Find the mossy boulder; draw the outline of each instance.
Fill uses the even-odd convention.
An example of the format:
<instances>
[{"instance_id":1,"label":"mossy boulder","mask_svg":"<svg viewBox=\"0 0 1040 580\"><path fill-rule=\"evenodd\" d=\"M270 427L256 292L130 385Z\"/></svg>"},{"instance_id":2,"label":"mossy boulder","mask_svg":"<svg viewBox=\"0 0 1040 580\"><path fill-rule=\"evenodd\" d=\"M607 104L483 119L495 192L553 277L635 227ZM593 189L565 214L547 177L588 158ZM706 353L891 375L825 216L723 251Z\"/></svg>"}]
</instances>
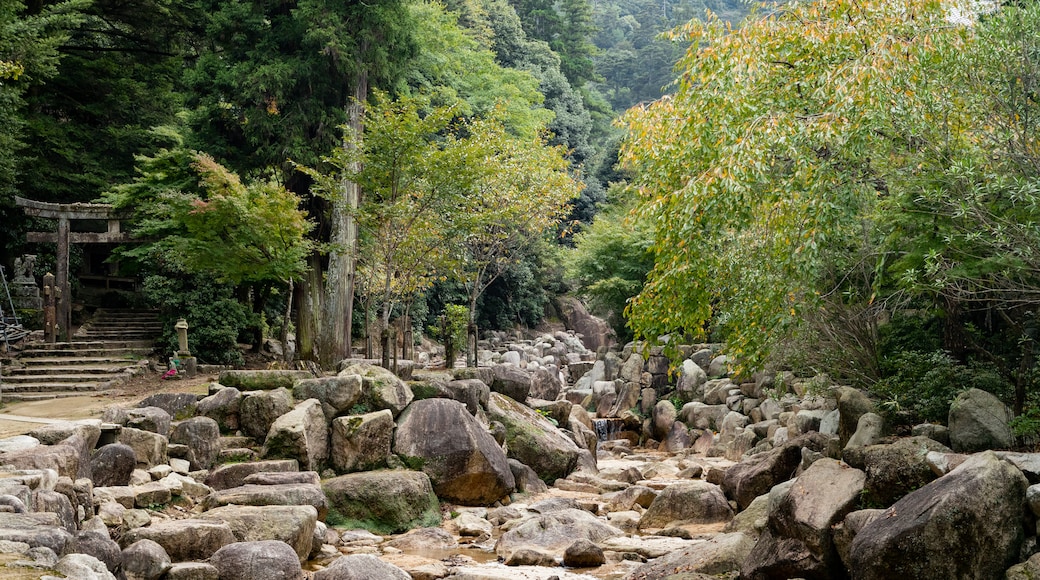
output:
<instances>
[{"instance_id":1,"label":"mossy boulder","mask_svg":"<svg viewBox=\"0 0 1040 580\"><path fill-rule=\"evenodd\" d=\"M308 371L284 370L225 370L220 373L218 382L226 387L234 387L241 391L270 390L281 388L292 389L296 381L314 378L313 374Z\"/></svg>"},{"instance_id":2,"label":"mossy boulder","mask_svg":"<svg viewBox=\"0 0 1040 580\"><path fill-rule=\"evenodd\" d=\"M380 534L400 533L414 528L435 526L441 523L440 505L428 476L423 472L402 470L388 470L349 474L326 480L322 485L331 509L327 522L334 526L359 527Z\"/></svg>"},{"instance_id":3,"label":"mossy boulder","mask_svg":"<svg viewBox=\"0 0 1040 580\"><path fill-rule=\"evenodd\" d=\"M576 469L581 449L546 418L533 409L499 393L491 392L487 410L490 419L501 423L505 428L508 457L516 459L532 468L542 480L551 485L557 479L565 477Z\"/></svg>"}]
</instances>

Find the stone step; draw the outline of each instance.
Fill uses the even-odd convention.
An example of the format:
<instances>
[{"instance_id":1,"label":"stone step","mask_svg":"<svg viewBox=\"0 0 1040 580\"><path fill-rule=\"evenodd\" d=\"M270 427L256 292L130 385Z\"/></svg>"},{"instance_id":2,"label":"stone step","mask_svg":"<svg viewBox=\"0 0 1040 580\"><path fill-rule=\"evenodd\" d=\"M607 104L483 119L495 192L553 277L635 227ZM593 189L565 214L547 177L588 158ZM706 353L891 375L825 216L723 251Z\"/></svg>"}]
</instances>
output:
<instances>
[{"instance_id":1,"label":"stone step","mask_svg":"<svg viewBox=\"0 0 1040 580\"><path fill-rule=\"evenodd\" d=\"M37 359L66 358L94 357L138 359L146 357L154 349L150 347L138 347L136 348L119 348L109 349L105 348L73 349L33 350L29 350L19 353L19 359L25 364L30 364L30 361Z\"/></svg>"},{"instance_id":2,"label":"stone step","mask_svg":"<svg viewBox=\"0 0 1040 580\"><path fill-rule=\"evenodd\" d=\"M71 384L84 384L127 379L132 375L125 373L114 373L103 375L78 373L74 374L21 375L4 375L2 379L5 390L12 385L43 385L60 384L64 385Z\"/></svg>"},{"instance_id":3,"label":"stone step","mask_svg":"<svg viewBox=\"0 0 1040 580\"><path fill-rule=\"evenodd\" d=\"M24 367L31 367L35 368L51 366L82 365L99 365L115 366L131 364L142 358L140 357L122 355L122 350L109 356L48 356L32 357L20 359L20 364Z\"/></svg>"},{"instance_id":4,"label":"stone step","mask_svg":"<svg viewBox=\"0 0 1040 580\"><path fill-rule=\"evenodd\" d=\"M132 322L109 321L100 323L92 323L87 327L81 327L81 330L93 331L102 330L156 330L161 331L163 327L162 322Z\"/></svg>"},{"instance_id":5,"label":"stone step","mask_svg":"<svg viewBox=\"0 0 1040 580\"><path fill-rule=\"evenodd\" d=\"M16 383L10 383L5 379L0 385L0 392L5 400L7 399L9 394L13 394L65 392L74 392L80 395L106 390L111 386L110 382L89 382L67 383L55 383L47 382L18 384Z\"/></svg>"},{"instance_id":6,"label":"stone step","mask_svg":"<svg viewBox=\"0 0 1040 580\"><path fill-rule=\"evenodd\" d=\"M97 391L58 391L36 392L13 392L9 393L5 390L2 394L2 401L6 403L26 402L57 399L62 398L79 397L88 396Z\"/></svg>"},{"instance_id":7,"label":"stone step","mask_svg":"<svg viewBox=\"0 0 1040 580\"><path fill-rule=\"evenodd\" d=\"M4 369L4 377L76 375L74 374L87 375L95 375L116 374L135 363L129 362L119 365L109 365L105 366L97 365L71 365L36 367L12 367Z\"/></svg>"}]
</instances>

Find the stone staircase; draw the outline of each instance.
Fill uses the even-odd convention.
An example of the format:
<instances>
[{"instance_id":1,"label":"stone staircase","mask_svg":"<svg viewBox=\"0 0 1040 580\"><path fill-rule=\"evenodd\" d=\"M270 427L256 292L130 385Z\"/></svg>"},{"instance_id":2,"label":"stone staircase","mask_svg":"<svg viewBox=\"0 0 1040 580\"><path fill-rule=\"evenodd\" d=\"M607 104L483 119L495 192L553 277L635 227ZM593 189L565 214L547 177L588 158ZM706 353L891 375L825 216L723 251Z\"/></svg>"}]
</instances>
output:
<instances>
[{"instance_id":1,"label":"stone staircase","mask_svg":"<svg viewBox=\"0 0 1040 580\"><path fill-rule=\"evenodd\" d=\"M106 389L126 381L141 369L146 357L151 353L163 328L156 312L100 309L89 323L78 329L71 342L47 343L30 343L9 363L4 365L3 374L0 378L0 396L4 402L47 399L85 395Z\"/></svg>"}]
</instances>

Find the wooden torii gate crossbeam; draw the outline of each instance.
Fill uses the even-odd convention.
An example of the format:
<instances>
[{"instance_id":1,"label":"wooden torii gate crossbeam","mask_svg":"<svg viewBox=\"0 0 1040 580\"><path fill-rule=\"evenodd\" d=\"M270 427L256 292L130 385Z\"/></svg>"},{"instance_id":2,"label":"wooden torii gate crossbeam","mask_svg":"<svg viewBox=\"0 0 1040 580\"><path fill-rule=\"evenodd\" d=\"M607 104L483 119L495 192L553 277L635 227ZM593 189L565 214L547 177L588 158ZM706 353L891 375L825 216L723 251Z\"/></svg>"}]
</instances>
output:
<instances>
[{"instance_id":1,"label":"wooden torii gate crossbeam","mask_svg":"<svg viewBox=\"0 0 1040 580\"><path fill-rule=\"evenodd\" d=\"M71 294L69 282L69 243L124 243L132 240L128 235L120 231L120 219L109 204L84 203L71 203L65 204L34 201L15 196L15 202L18 207L22 207L26 215L59 220L57 233L37 232L27 232L27 241L37 243L57 243L56 270L56 284L61 293L61 299L58 303L57 322L68 339L71 327ZM105 220L108 224L108 232L99 233L71 232L70 224L71 220Z\"/></svg>"}]
</instances>

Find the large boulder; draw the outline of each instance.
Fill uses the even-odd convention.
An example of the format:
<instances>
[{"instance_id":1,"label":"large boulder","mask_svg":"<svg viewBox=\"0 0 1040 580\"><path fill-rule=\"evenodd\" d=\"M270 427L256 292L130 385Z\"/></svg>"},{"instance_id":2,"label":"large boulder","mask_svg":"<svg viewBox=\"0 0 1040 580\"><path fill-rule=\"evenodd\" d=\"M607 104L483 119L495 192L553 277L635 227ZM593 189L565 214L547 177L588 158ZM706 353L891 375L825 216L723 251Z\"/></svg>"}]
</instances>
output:
<instances>
[{"instance_id":1,"label":"large boulder","mask_svg":"<svg viewBox=\"0 0 1040 580\"><path fill-rule=\"evenodd\" d=\"M271 427L277 418L293 410L293 401L291 393L286 388L278 388L270 391L261 391L246 393L240 404L239 419L241 429L244 434L260 442L264 441Z\"/></svg>"},{"instance_id":2,"label":"large boulder","mask_svg":"<svg viewBox=\"0 0 1040 580\"><path fill-rule=\"evenodd\" d=\"M487 406L488 399L490 395L490 389L485 382L479 379L456 379L445 384L445 388L450 394L452 399L464 403L471 414L476 415L479 411Z\"/></svg>"},{"instance_id":3,"label":"large boulder","mask_svg":"<svg viewBox=\"0 0 1040 580\"><path fill-rule=\"evenodd\" d=\"M900 439L889 445L876 445L848 448L843 453L843 458L850 465L866 472L866 481L863 499L867 506L880 507L888 506L908 493L935 479L936 475L927 461L927 454L931 452L950 453L949 449L930 438L918 436Z\"/></svg>"},{"instance_id":4,"label":"large boulder","mask_svg":"<svg viewBox=\"0 0 1040 580\"><path fill-rule=\"evenodd\" d=\"M490 387L492 392L500 393L516 401L525 402L530 393L533 381L531 373L516 366L503 364L492 366L493 378Z\"/></svg>"},{"instance_id":5,"label":"large boulder","mask_svg":"<svg viewBox=\"0 0 1040 580\"><path fill-rule=\"evenodd\" d=\"M173 419L178 420L190 417L196 413L198 397L194 394L190 393L158 393L149 396L141 400L136 406L140 408L147 407L157 407L167 412Z\"/></svg>"},{"instance_id":6,"label":"large boulder","mask_svg":"<svg viewBox=\"0 0 1040 580\"><path fill-rule=\"evenodd\" d=\"M245 483L244 479L253 474L265 472L279 473L299 471L299 463L295 460L269 460L263 461L223 465L212 470L205 479L205 484L217 491L241 486Z\"/></svg>"},{"instance_id":7,"label":"large boulder","mask_svg":"<svg viewBox=\"0 0 1040 580\"><path fill-rule=\"evenodd\" d=\"M67 578L74 578L78 580L116 580L116 576L107 568L105 563L90 554L74 553L62 557L54 566L54 570L61 573ZM17 579L22 577L16 572L12 572ZM50 580L51 576L43 576L43 580Z\"/></svg>"},{"instance_id":8,"label":"large boulder","mask_svg":"<svg viewBox=\"0 0 1040 580\"><path fill-rule=\"evenodd\" d=\"M331 438L330 462L336 473L347 473L370 470L385 467L390 454L395 424L391 411L385 409L376 412L336 418L332 421Z\"/></svg>"},{"instance_id":9,"label":"large boulder","mask_svg":"<svg viewBox=\"0 0 1040 580\"><path fill-rule=\"evenodd\" d=\"M860 419L864 414L876 412L874 404L863 392L851 387L839 387L834 393L837 403L837 408L839 412L839 424L838 435L842 447L846 446L851 438L858 428Z\"/></svg>"},{"instance_id":10,"label":"large boulder","mask_svg":"<svg viewBox=\"0 0 1040 580\"><path fill-rule=\"evenodd\" d=\"M239 542L225 546L212 555L208 562L217 569L220 580L303 580L303 574L300 562L294 550L286 543L275 540L263 540L265 541Z\"/></svg>"},{"instance_id":11,"label":"large boulder","mask_svg":"<svg viewBox=\"0 0 1040 580\"><path fill-rule=\"evenodd\" d=\"M296 382L293 388L293 395L296 400L316 399L320 402L327 421L331 422L335 417L346 414L357 404L361 397L362 391L362 380L359 375L344 375L301 380Z\"/></svg>"},{"instance_id":12,"label":"large boulder","mask_svg":"<svg viewBox=\"0 0 1040 580\"><path fill-rule=\"evenodd\" d=\"M225 370L220 373L218 381L223 386L236 388L242 391L271 390L282 388L291 389L296 381L313 378L313 374L308 371L284 370Z\"/></svg>"},{"instance_id":13,"label":"large boulder","mask_svg":"<svg viewBox=\"0 0 1040 580\"><path fill-rule=\"evenodd\" d=\"M672 525L725 523L732 519L733 513L725 496L719 486L700 480L674 482L658 494L640 519L639 528L663 528Z\"/></svg>"},{"instance_id":14,"label":"large boulder","mask_svg":"<svg viewBox=\"0 0 1040 580\"><path fill-rule=\"evenodd\" d=\"M685 548L672 551L637 568L625 577L624 580L656 580L664 578L673 578L685 580L707 580L736 572L755 544L753 537L740 532L713 535L708 541L696 543Z\"/></svg>"},{"instance_id":15,"label":"large boulder","mask_svg":"<svg viewBox=\"0 0 1040 580\"><path fill-rule=\"evenodd\" d=\"M97 420L84 420L72 422L63 422L45 425L31 431L29 435L45 445L55 446L75 449L78 453L76 474L60 473L74 479L92 477L90 462L91 454L97 446L101 435L101 422Z\"/></svg>"},{"instance_id":16,"label":"large boulder","mask_svg":"<svg viewBox=\"0 0 1040 580\"><path fill-rule=\"evenodd\" d=\"M831 536L831 527L841 521L856 506L867 476L861 471L829 458L823 458L816 461L790 485L770 512L766 529L741 567L741 578L749 580L765 580L773 578L799 578L824 580L842 576L844 569Z\"/></svg>"},{"instance_id":17,"label":"large boulder","mask_svg":"<svg viewBox=\"0 0 1040 580\"><path fill-rule=\"evenodd\" d=\"M515 480L508 464L506 454L484 427L479 424L462 403L445 399L428 399L412 403L399 418L394 443L393 450L406 464L427 474L438 497L463 505L488 505L511 493L515 487Z\"/></svg>"},{"instance_id":18,"label":"large boulder","mask_svg":"<svg viewBox=\"0 0 1040 580\"><path fill-rule=\"evenodd\" d=\"M440 524L441 520L438 501L429 478L425 473L415 471L390 470L355 473L324 480L323 487L335 519L332 523L364 528L377 533L398 533L417 527L426 527Z\"/></svg>"},{"instance_id":19,"label":"large boulder","mask_svg":"<svg viewBox=\"0 0 1040 580\"><path fill-rule=\"evenodd\" d=\"M122 427L117 441L133 448L138 467L146 469L159 465L167 464L169 460L168 451L169 442L167 437L148 431L127 427Z\"/></svg>"},{"instance_id":20,"label":"large boulder","mask_svg":"<svg viewBox=\"0 0 1040 580\"><path fill-rule=\"evenodd\" d=\"M328 510L328 502L325 495L319 486L311 484L292 483L288 484L260 485L248 484L239 487L215 491L204 498L202 505L207 510L228 505L265 506L312 506L318 511L318 519L324 521Z\"/></svg>"},{"instance_id":21,"label":"large boulder","mask_svg":"<svg viewBox=\"0 0 1040 580\"><path fill-rule=\"evenodd\" d=\"M131 474L136 467L136 455L133 448L124 444L112 443L101 447L95 451L90 460L93 484L98 487L119 486L125 486L129 484Z\"/></svg>"},{"instance_id":22,"label":"large boulder","mask_svg":"<svg viewBox=\"0 0 1040 580\"><path fill-rule=\"evenodd\" d=\"M162 546L172 561L205 560L222 547L236 541L230 528L226 523L199 519L187 519L156 522L148 526L131 529L122 536L121 542L125 547L141 540L150 540Z\"/></svg>"},{"instance_id":23,"label":"large boulder","mask_svg":"<svg viewBox=\"0 0 1040 580\"><path fill-rule=\"evenodd\" d=\"M291 411L277 418L273 423L265 439L263 454L265 458L272 459L277 458L296 459L304 470L319 470L329 457L329 432L321 402L316 399L309 399L300 403Z\"/></svg>"},{"instance_id":24,"label":"large boulder","mask_svg":"<svg viewBox=\"0 0 1040 580\"><path fill-rule=\"evenodd\" d=\"M171 414L161 408L148 406L150 407L143 407L133 408L125 410L125 426L152 432L164 436L169 436L172 418Z\"/></svg>"},{"instance_id":25,"label":"large boulder","mask_svg":"<svg viewBox=\"0 0 1040 580\"><path fill-rule=\"evenodd\" d=\"M507 559L516 551L525 548L535 548L562 558L565 550L577 540L583 539L598 543L610 538L625 535L623 531L608 524L586 511L572 508L568 508L530 516L514 525L500 537L495 546L495 553Z\"/></svg>"},{"instance_id":26,"label":"large boulder","mask_svg":"<svg viewBox=\"0 0 1040 580\"><path fill-rule=\"evenodd\" d=\"M832 438L814 431L787 441L768 452L754 455L726 470L721 487L728 497L735 500L742 511L757 497L766 493L776 485L792 478L801 463L803 448L819 453L824 451Z\"/></svg>"},{"instance_id":27,"label":"large boulder","mask_svg":"<svg viewBox=\"0 0 1040 580\"><path fill-rule=\"evenodd\" d=\"M853 541L850 552L850 569L857 580L897 578L1002 578L1009 566L1019 561L1020 548L1024 538L1023 521L1027 481L1020 471L990 452L974 455L948 474L905 496L860 530Z\"/></svg>"},{"instance_id":28,"label":"large boulder","mask_svg":"<svg viewBox=\"0 0 1040 580\"><path fill-rule=\"evenodd\" d=\"M122 570L129 580L156 580L165 574L171 567L171 559L162 546L155 542L147 539L142 539L126 547L122 552Z\"/></svg>"},{"instance_id":29,"label":"large boulder","mask_svg":"<svg viewBox=\"0 0 1040 580\"><path fill-rule=\"evenodd\" d=\"M60 555L66 553L71 547L74 541L72 534L62 526L58 516L52 513L18 513L0 512L0 540L24 543L34 548L41 547L48 548Z\"/></svg>"},{"instance_id":30,"label":"large boulder","mask_svg":"<svg viewBox=\"0 0 1040 580\"><path fill-rule=\"evenodd\" d=\"M378 366L365 363L355 363L347 366L338 373L339 378L354 375L360 376L362 381L362 392L359 402L370 411L389 409L395 418L413 401L414 395L410 387L400 378L391 371Z\"/></svg>"},{"instance_id":31,"label":"large boulder","mask_svg":"<svg viewBox=\"0 0 1040 580\"><path fill-rule=\"evenodd\" d=\"M550 484L557 479L566 477L576 468L581 449L550 422L532 409L498 393L492 393L489 399L487 412L491 420L500 422L506 428L506 445L509 457L516 459L535 470L543 481Z\"/></svg>"},{"instance_id":32,"label":"large boulder","mask_svg":"<svg viewBox=\"0 0 1040 580\"><path fill-rule=\"evenodd\" d=\"M397 567L383 561L371 554L353 554L335 559L330 565L314 574L314 580L410 580L414 577Z\"/></svg>"},{"instance_id":33,"label":"large boulder","mask_svg":"<svg viewBox=\"0 0 1040 580\"><path fill-rule=\"evenodd\" d=\"M1007 407L993 394L973 388L959 394L951 404L948 420L949 433L953 450L959 452L973 452L991 449L1005 449L1011 446L1013 439L1009 423L1011 416Z\"/></svg>"},{"instance_id":34,"label":"large boulder","mask_svg":"<svg viewBox=\"0 0 1040 580\"><path fill-rule=\"evenodd\" d=\"M529 395L531 397L552 401L556 399L563 387L559 372L555 364L548 367L538 367L532 371L532 380Z\"/></svg>"},{"instance_id":35,"label":"large boulder","mask_svg":"<svg viewBox=\"0 0 1040 580\"><path fill-rule=\"evenodd\" d=\"M707 381L707 375L705 371L692 360L686 359L682 363L678 379L676 385L676 391L679 397L685 401L690 401L702 396L704 386Z\"/></svg>"},{"instance_id":36,"label":"large boulder","mask_svg":"<svg viewBox=\"0 0 1040 580\"><path fill-rule=\"evenodd\" d=\"M207 417L195 417L180 422L174 427L170 436L170 443L187 445L189 466L190 470L206 470L210 468L220 451L220 431L218 423L214 419Z\"/></svg>"},{"instance_id":37,"label":"large boulder","mask_svg":"<svg viewBox=\"0 0 1040 580\"><path fill-rule=\"evenodd\" d=\"M674 404L669 400L663 400L656 403L653 409L652 420L652 428L653 436L656 440L661 441L665 440L671 432L677 417L677 413Z\"/></svg>"},{"instance_id":38,"label":"large boulder","mask_svg":"<svg viewBox=\"0 0 1040 580\"><path fill-rule=\"evenodd\" d=\"M208 417L216 421L222 431L233 433L239 429L239 411L243 395L236 387L226 387L199 401L197 405L197 415Z\"/></svg>"},{"instance_id":39,"label":"large boulder","mask_svg":"<svg viewBox=\"0 0 1040 580\"><path fill-rule=\"evenodd\" d=\"M693 429L711 429L716 431L721 430L722 419L731 411L725 404L708 405L697 401L684 404L680 411L677 418L689 427Z\"/></svg>"},{"instance_id":40,"label":"large boulder","mask_svg":"<svg viewBox=\"0 0 1040 580\"><path fill-rule=\"evenodd\" d=\"M293 506L247 506L230 505L210 510L200 515L200 519L225 523L230 529L236 541L242 542L268 540L276 540L284 542L293 548L301 561L307 560L312 548L317 520L317 510L312 506L307 505Z\"/></svg>"},{"instance_id":41,"label":"large boulder","mask_svg":"<svg viewBox=\"0 0 1040 580\"><path fill-rule=\"evenodd\" d=\"M603 347L609 347L616 343L616 336L613 330L607 322L590 314L581 301L575 297L565 296L557 299L557 306L567 329L572 330L581 335L582 342L586 348L595 352Z\"/></svg>"}]
</instances>

